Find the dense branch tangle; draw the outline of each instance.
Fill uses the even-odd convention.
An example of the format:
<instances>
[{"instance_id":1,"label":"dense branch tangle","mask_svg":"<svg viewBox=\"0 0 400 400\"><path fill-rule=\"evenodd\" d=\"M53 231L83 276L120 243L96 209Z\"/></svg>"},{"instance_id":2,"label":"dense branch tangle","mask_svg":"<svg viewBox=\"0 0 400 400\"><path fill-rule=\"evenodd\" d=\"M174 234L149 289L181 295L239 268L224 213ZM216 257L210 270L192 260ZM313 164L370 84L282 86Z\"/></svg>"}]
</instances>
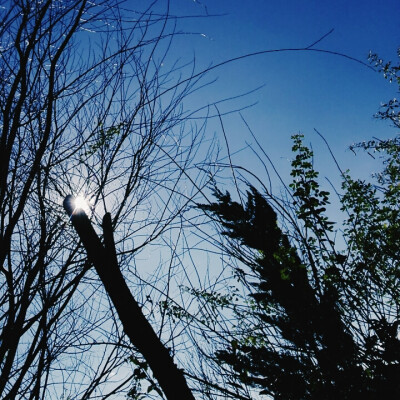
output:
<instances>
[{"instance_id":1,"label":"dense branch tangle","mask_svg":"<svg viewBox=\"0 0 400 400\"><path fill-rule=\"evenodd\" d=\"M85 254L62 211L62 200L69 193L86 195L101 214L111 210L122 269L134 266L133 254L158 238L167 228L172 230L175 218L192 197L205 182L201 175L193 175L190 186L181 197L180 182L190 174L190 166L200 140L201 131L184 129L181 102L194 85L190 79L173 91L165 90L176 85L171 70L159 72L174 34L168 24L168 15L152 14L149 9L139 13L120 8L118 1L89 2L84 0L66 1L9 0L0 9L0 348L0 395L1 399L88 398L95 393L106 396L128 387L133 374L127 370L118 383L113 383L109 375L123 365L133 349L123 334ZM144 288L136 286L140 295Z\"/></svg>"}]
</instances>

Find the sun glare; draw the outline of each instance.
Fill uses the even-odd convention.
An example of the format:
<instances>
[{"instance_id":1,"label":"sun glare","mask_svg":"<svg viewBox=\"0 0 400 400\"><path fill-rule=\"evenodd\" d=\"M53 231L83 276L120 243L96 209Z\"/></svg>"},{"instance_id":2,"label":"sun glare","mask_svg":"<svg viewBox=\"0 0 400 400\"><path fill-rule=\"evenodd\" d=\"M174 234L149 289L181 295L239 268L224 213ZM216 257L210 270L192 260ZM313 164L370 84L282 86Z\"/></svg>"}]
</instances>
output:
<instances>
[{"instance_id":1,"label":"sun glare","mask_svg":"<svg viewBox=\"0 0 400 400\"><path fill-rule=\"evenodd\" d=\"M88 202L84 196L80 195L77 195L74 200L75 210L77 210L81 209L87 213L90 212L90 208Z\"/></svg>"}]
</instances>

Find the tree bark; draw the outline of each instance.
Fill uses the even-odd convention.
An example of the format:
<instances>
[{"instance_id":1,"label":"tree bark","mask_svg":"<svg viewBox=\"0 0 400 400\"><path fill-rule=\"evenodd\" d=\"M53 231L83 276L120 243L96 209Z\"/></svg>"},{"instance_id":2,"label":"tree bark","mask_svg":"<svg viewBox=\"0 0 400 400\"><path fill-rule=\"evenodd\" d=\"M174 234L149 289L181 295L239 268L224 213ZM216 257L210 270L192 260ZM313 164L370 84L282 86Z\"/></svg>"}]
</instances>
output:
<instances>
[{"instance_id":1,"label":"tree bark","mask_svg":"<svg viewBox=\"0 0 400 400\"><path fill-rule=\"evenodd\" d=\"M195 399L184 378L183 371L178 368L168 350L162 343L143 314L140 307L131 293L121 272L117 260L112 230L110 213L106 213L103 218L104 247L85 213L82 209L75 210L73 196L66 196L63 205L86 250L89 259L93 264L113 304L122 323L124 330L131 342L144 357L168 400L191 400Z\"/></svg>"}]
</instances>

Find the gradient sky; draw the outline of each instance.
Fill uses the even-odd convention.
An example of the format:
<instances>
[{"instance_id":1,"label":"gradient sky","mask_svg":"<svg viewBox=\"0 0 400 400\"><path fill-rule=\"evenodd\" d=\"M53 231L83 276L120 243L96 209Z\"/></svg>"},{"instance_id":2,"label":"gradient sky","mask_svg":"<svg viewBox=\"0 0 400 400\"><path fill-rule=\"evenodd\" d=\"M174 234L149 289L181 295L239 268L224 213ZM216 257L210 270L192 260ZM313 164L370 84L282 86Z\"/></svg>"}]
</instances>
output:
<instances>
[{"instance_id":1,"label":"gradient sky","mask_svg":"<svg viewBox=\"0 0 400 400\"><path fill-rule=\"evenodd\" d=\"M209 81L217 77L216 82L193 95L187 106L193 109L198 105L211 104L216 101L243 93L264 85L256 92L241 99L220 104L219 108L222 113L251 104L258 103L249 109L244 110L242 114L264 148L280 169L285 170L290 156L290 135L301 131L316 151L317 168L321 168L323 176L332 172L333 163L321 141L312 129L317 129L325 136L344 169L349 168L357 174L374 168L370 157L355 157L347 147L354 142L371 139L372 135L382 138L394 136L395 132L387 123L376 120L372 117L381 103L396 95L396 86L387 82L382 76L362 65L344 58L327 54L303 52L288 52L262 55L235 62L214 70L208 76ZM396 61L396 50L400 43L400 4L398 0L375 1L365 0L341 1L309 0L304 1L232 0L173 0L170 11L174 15L219 14L205 18L179 19L177 30L196 34L178 36L169 59L179 58L189 60L195 57L197 70L240 55L270 49L305 47L333 29L332 33L316 47L343 53L366 62L370 50L377 53L385 60ZM231 114L223 118L232 153L249 143L254 143L239 115ZM252 163L253 157L249 157L249 152L244 151L234 156L233 161L257 169L261 165ZM219 131L217 119L209 125L210 131Z\"/></svg>"}]
</instances>

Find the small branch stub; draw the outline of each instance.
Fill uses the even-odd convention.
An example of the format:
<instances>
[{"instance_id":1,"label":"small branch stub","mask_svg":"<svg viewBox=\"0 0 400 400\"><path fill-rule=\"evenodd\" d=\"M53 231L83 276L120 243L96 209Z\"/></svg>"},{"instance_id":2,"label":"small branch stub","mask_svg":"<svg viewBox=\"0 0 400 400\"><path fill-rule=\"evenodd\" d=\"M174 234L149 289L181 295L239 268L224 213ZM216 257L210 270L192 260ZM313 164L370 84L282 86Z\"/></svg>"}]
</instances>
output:
<instances>
[{"instance_id":1,"label":"small branch stub","mask_svg":"<svg viewBox=\"0 0 400 400\"><path fill-rule=\"evenodd\" d=\"M74 205L74 196L70 195L67 195L63 202L63 206L68 216L71 217L74 211L75 206Z\"/></svg>"}]
</instances>

